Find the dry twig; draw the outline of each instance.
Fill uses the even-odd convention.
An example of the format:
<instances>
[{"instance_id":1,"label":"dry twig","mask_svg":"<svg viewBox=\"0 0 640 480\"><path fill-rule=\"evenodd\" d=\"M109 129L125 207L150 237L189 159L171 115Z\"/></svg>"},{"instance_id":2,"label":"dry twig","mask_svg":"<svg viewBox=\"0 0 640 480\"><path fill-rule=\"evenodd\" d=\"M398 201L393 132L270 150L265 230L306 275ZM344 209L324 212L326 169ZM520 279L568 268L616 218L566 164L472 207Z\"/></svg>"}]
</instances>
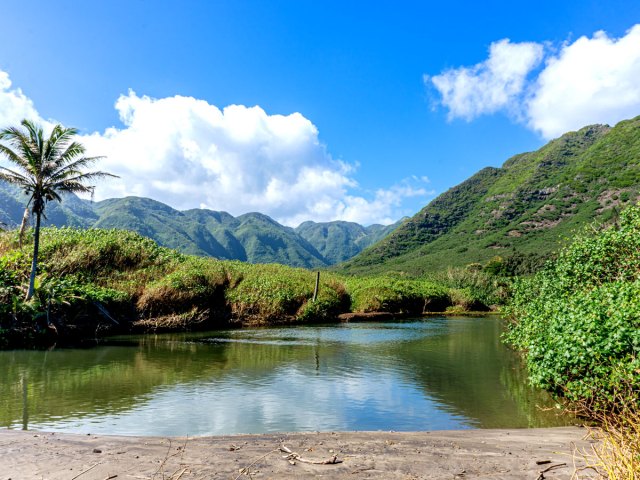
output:
<instances>
[{"instance_id":1,"label":"dry twig","mask_svg":"<svg viewBox=\"0 0 640 480\"><path fill-rule=\"evenodd\" d=\"M78 478L82 475L88 472L100 464L102 462L99 462L97 463L85 470L73 477L71 480L74 480Z\"/></svg>"},{"instance_id":2,"label":"dry twig","mask_svg":"<svg viewBox=\"0 0 640 480\"><path fill-rule=\"evenodd\" d=\"M563 467L568 465L565 463L562 463L558 464L552 465L543 470L539 471L539 474L536 480L544 480L545 478L544 473L548 472L554 469Z\"/></svg>"},{"instance_id":3,"label":"dry twig","mask_svg":"<svg viewBox=\"0 0 640 480\"><path fill-rule=\"evenodd\" d=\"M294 452L286 446L282 445L279 450L288 454L282 458L292 461L299 461L305 463L311 464L324 465L342 463L342 460L337 460L337 455L334 455L330 458L326 460L312 460L306 459L302 457L296 452Z\"/></svg>"},{"instance_id":4,"label":"dry twig","mask_svg":"<svg viewBox=\"0 0 640 480\"><path fill-rule=\"evenodd\" d=\"M242 475L248 474L250 468L261 460L265 458L269 455L271 454L279 451L279 449L275 449L267 453L253 461L252 463L247 466L240 469L240 473L236 476L234 480L238 480Z\"/></svg>"}]
</instances>

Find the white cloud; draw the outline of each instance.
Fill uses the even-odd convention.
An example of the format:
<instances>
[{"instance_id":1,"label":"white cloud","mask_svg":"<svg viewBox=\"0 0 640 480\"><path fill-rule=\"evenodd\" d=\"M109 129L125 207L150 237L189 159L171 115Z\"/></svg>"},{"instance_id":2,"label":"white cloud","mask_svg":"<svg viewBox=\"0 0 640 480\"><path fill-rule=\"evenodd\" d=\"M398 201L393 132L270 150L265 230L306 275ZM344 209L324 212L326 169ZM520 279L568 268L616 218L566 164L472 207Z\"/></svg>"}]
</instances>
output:
<instances>
[{"instance_id":1,"label":"white cloud","mask_svg":"<svg viewBox=\"0 0 640 480\"><path fill-rule=\"evenodd\" d=\"M18 88L12 89L12 83L7 72L0 70L0 119L2 123L0 128L17 125L25 118L36 122L42 125L45 130L52 128L53 124L41 118L34 106L32 101Z\"/></svg>"},{"instance_id":2,"label":"white cloud","mask_svg":"<svg viewBox=\"0 0 640 480\"><path fill-rule=\"evenodd\" d=\"M564 45L557 55L549 58L544 69L538 77L534 87L534 93L526 104L529 118L529 125L547 138L558 136L569 130L574 130L586 125L596 123L605 123L614 124L619 121L640 114L640 25L636 25L621 39L612 39L603 32L597 32L592 38L582 37L570 44Z\"/></svg>"},{"instance_id":3,"label":"white cloud","mask_svg":"<svg viewBox=\"0 0 640 480\"><path fill-rule=\"evenodd\" d=\"M354 177L357 166L332 158L318 138L318 130L312 122L299 113L284 115L270 115L258 106L231 105L221 109L202 100L180 96L156 99L130 92L119 97L115 105L123 126L80 136L89 156L105 156L97 168L119 175L120 179L110 179L97 185L94 199L133 195L153 198L179 209L202 208L227 211L235 215L253 211L262 212L285 224L294 226L306 220L325 221L341 219L365 223L390 223L404 214L403 199L430 194L420 187L429 179L414 177L389 188L371 192L362 191ZM50 125L40 117L31 100L18 89L12 89L8 74L0 70L0 117L9 125L17 124L25 117Z\"/></svg>"},{"instance_id":4,"label":"white cloud","mask_svg":"<svg viewBox=\"0 0 640 480\"><path fill-rule=\"evenodd\" d=\"M482 114L491 113L508 106L522 93L527 75L539 64L543 55L543 47L535 43L511 43L507 38L491 44L487 60L472 67L463 67L447 70L439 75L431 77L425 76L425 82L431 82L442 96L442 102L449 110L449 119L458 117L470 120Z\"/></svg>"},{"instance_id":5,"label":"white cloud","mask_svg":"<svg viewBox=\"0 0 640 480\"><path fill-rule=\"evenodd\" d=\"M324 221L342 219L370 223L374 222L389 223L396 219L404 198L425 194L424 190L397 186L376 192L372 200L350 194L358 186L352 175L355 167L332 158L318 138L317 128L301 114L269 115L260 107L228 106L222 110L202 100L180 96L156 99L130 92L117 100L116 108L125 127L121 129L112 128L82 138L90 153L107 156L101 165L104 169L120 176L121 180L102 184L96 191L96 199L129 195L146 196L160 200L180 209L199 207L228 211L235 215L251 211L263 212L288 225L296 225L306 220Z\"/></svg>"},{"instance_id":6,"label":"white cloud","mask_svg":"<svg viewBox=\"0 0 640 480\"><path fill-rule=\"evenodd\" d=\"M426 84L434 86L440 95L442 105L448 109L449 119L460 118L470 120L482 114L488 114L503 110L546 138L551 138L592 123L614 123L640 114L640 25L635 25L622 37L616 40L600 30L590 38L584 36L553 49L544 49L543 45L534 43L510 44L507 39L492 44L489 59L477 65L448 70L434 77L425 77ZM546 51L544 65L537 74L530 78L541 58Z\"/></svg>"},{"instance_id":7,"label":"white cloud","mask_svg":"<svg viewBox=\"0 0 640 480\"><path fill-rule=\"evenodd\" d=\"M362 224L367 223L366 219L371 218L377 218L376 223L388 224L398 220L397 212L400 208L404 199L412 197L425 197L434 195L436 191L423 188L411 184L417 179L412 178L413 182L408 179L388 189L380 189L375 192L375 198L371 201L365 200L364 198L355 196L346 196L340 207L342 219Z\"/></svg>"}]
</instances>

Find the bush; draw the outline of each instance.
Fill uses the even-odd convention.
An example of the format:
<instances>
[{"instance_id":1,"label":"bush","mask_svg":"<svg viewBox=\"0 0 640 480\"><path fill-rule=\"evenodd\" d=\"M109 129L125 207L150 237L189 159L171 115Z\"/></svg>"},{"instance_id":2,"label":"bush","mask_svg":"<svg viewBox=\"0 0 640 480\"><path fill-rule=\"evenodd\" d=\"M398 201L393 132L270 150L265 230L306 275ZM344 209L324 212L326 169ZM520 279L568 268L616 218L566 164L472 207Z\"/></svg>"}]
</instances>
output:
<instances>
[{"instance_id":1,"label":"bush","mask_svg":"<svg viewBox=\"0 0 640 480\"><path fill-rule=\"evenodd\" d=\"M572 402L586 402L596 411L615 407L615 397L623 378L633 391L640 391L640 208L634 207L622 212L619 224L599 232L581 235L541 272L531 278L518 281L514 287L513 298L508 310L512 322L505 337L506 341L525 352L531 380L535 385L545 388L565 397Z\"/></svg>"},{"instance_id":2,"label":"bush","mask_svg":"<svg viewBox=\"0 0 640 480\"><path fill-rule=\"evenodd\" d=\"M145 317L155 317L195 311L201 313L205 311L210 315L217 313L224 315L224 290L228 284L227 274L221 262L213 259L207 259L199 257L185 257L181 263L176 264L176 269L146 286L138 300L136 306L139 313Z\"/></svg>"},{"instance_id":3,"label":"bush","mask_svg":"<svg viewBox=\"0 0 640 480\"><path fill-rule=\"evenodd\" d=\"M450 267L445 271L430 276L432 282L449 287L451 303L458 306L463 311L473 310L484 311L493 306L504 304L508 298L510 281L486 271L486 267L479 264L473 263L464 268L456 267Z\"/></svg>"},{"instance_id":4,"label":"bush","mask_svg":"<svg viewBox=\"0 0 640 480\"><path fill-rule=\"evenodd\" d=\"M353 277L346 280L347 291L351 299L351 310L355 312L372 312L376 311L385 312L419 314L429 311L443 311L449 303L448 293L446 288L426 280L414 280L400 279L387 276L377 277Z\"/></svg>"}]
</instances>

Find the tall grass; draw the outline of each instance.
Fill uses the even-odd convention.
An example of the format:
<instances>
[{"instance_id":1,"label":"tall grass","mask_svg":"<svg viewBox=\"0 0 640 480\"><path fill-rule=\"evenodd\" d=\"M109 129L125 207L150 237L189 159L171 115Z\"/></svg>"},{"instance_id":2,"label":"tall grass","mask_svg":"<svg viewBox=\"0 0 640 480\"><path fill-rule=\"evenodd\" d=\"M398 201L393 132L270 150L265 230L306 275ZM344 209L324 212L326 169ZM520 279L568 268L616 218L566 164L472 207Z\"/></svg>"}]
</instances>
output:
<instances>
[{"instance_id":1,"label":"tall grass","mask_svg":"<svg viewBox=\"0 0 640 480\"><path fill-rule=\"evenodd\" d=\"M478 264L471 264L465 267L448 267L443 270L430 274L427 278L433 282L449 289L452 305L464 310L486 310L492 307L502 305L508 300L510 292L510 282L501 276L488 273L486 266Z\"/></svg>"},{"instance_id":2,"label":"tall grass","mask_svg":"<svg viewBox=\"0 0 640 480\"><path fill-rule=\"evenodd\" d=\"M631 390L622 394L618 394L615 402L615 409L611 411L594 410L588 406L583 406L580 413L597 421L598 427L589 427L589 437L592 441L591 446L576 452L584 466L576 471L576 478L593 478L592 473L601 478L611 480L640 480L640 392Z\"/></svg>"},{"instance_id":3,"label":"tall grass","mask_svg":"<svg viewBox=\"0 0 640 480\"><path fill-rule=\"evenodd\" d=\"M432 311L443 311L450 303L449 291L443 286L427 280L417 280L401 279L388 276L379 276L377 277L350 277L344 281L351 300L351 310L355 312L373 312L378 311L395 313L416 314Z\"/></svg>"}]
</instances>

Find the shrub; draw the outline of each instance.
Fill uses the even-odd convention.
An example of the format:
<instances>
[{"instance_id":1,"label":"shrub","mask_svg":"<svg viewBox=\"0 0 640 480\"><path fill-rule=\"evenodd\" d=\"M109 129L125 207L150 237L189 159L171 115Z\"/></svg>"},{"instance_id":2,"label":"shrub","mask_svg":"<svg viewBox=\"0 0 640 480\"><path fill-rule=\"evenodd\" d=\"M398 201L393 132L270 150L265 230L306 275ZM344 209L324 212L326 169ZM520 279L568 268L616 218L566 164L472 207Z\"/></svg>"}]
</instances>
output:
<instances>
[{"instance_id":1,"label":"shrub","mask_svg":"<svg viewBox=\"0 0 640 480\"><path fill-rule=\"evenodd\" d=\"M211 313L224 311L224 290L228 284L227 274L221 262L216 260L197 257L187 257L181 263L177 264L175 270L146 286L137 302L137 309L143 317L153 317L181 313L195 309L200 312L206 310Z\"/></svg>"},{"instance_id":2,"label":"shrub","mask_svg":"<svg viewBox=\"0 0 640 480\"><path fill-rule=\"evenodd\" d=\"M491 306L504 304L509 294L510 281L487 272L485 267L479 264L471 264L464 268L450 266L447 270L430 276L431 280L437 284L443 285L449 288L451 303L458 305L463 310L472 310L481 311L488 310Z\"/></svg>"},{"instance_id":3,"label":"shrub","mask_svg":"<svg viewBox=\"0 0 640 480\"><path fill-rule=\"evenodd\" d=\"M531 278L518 281L514 287L513 299L508 309L512 322L505 337L508 342L525 352L531 380L536 385L550 390L574 402L588 402L595 411L612 408L622 377L635 391L640 390L640 208L634 207L622 212L619 224L594 234L582 234L541 272Z\"/></svg>"},{"instance_id":4,"label":"shrub","mask_svg":"<svg viewBox=\"0 0 640 480\"><path fill-rule=\"evenodd\" d=\"M395 278L387 276L377 277L353 277L346 280L347 290L351 299L351 310L357 312L367 312L380 311L384 312L420 314L426 311L443 311L449 302L447 289L428 280L412 280Z\"/></svg>"}]
</instances>

